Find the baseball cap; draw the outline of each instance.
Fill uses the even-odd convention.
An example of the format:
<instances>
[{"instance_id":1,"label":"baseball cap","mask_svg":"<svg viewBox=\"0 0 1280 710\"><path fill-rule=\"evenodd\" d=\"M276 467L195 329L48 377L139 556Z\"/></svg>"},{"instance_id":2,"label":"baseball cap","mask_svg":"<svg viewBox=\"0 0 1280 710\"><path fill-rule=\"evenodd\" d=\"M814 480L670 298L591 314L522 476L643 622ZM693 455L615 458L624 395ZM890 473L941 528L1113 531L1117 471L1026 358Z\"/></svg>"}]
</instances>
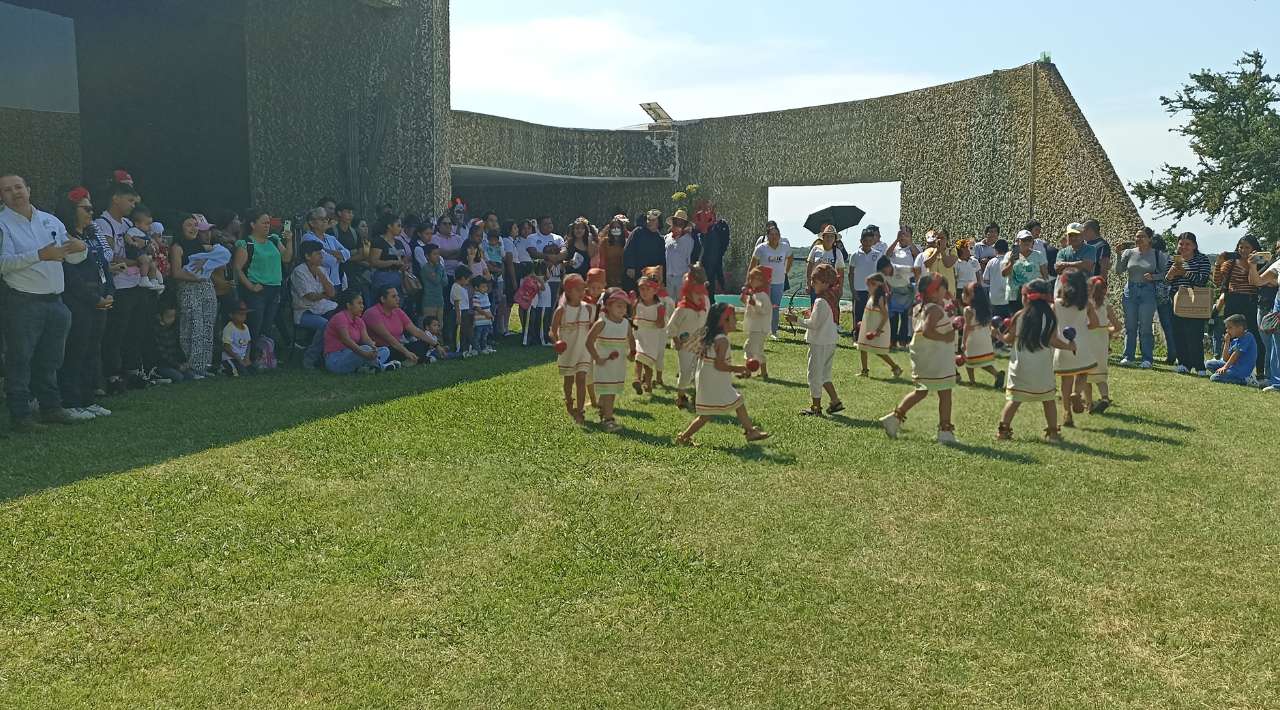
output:
<instances>
[{"instance_id":1,"label":"baseball cap","mask_svg":"<svg viewBox=\"0 0 1280 710\"><path fill-rule=\"evenodd\" d=\"M203 214L193 215L196 220L197 231L202 232L209 231L213 228L211 224Z\"/></svg>"},{"instance_id":2,"label":"baseball cap","mask_svg":"<svg viewBox=\"0 0 1280 710\"><path fill-rule=\"evenodd\" d=\"M158 236L164 234L164 226L161 222L157 221L153 221L151 228L151 234Z\"/></svg>"},{"instance_id":3,"label":"baseball cap","mask_svg":"<svg viewBox=\"0 0 1280 710\"><path fill-rule=\"evenodd\" d=\"M1033 234L1028 230L1023 229L1019 231L1016 236L1016 240L1034 240L1035 238Z\"/></svg>"},{"instance_id":4,"label":"baseball cap","mask_svg":"<svg viewBox=\"0 0 1280 710\"><path fill-rule=\"evenodd\" d=\"M1067 226L1065 233L1068 235L1075 235L1083 233L1084 229L1083 225L1077 222L1073 222Z\"/></svg>"}]
</instances>

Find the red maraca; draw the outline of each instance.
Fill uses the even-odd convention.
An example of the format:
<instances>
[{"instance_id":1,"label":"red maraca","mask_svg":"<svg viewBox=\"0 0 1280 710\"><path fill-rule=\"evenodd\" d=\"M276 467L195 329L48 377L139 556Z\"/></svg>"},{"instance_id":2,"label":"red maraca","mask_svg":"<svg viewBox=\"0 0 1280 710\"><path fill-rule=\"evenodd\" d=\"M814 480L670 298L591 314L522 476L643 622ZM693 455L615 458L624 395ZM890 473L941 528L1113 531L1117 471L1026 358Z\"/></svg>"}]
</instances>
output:
<instances>
[{"instance_id":1,"label":"red maraca","mask_svg":"<svg viewBox=\"0 0 1280 710\"><path fill-rule=\"evenodd\" d=\"M955 357L955 363L957 367L963 366L966 362L966 357L962 354L957 354Z\"/></svg>"},{"instance_id":2,"label":"red maraca","mask_svg":"<svg viewBox=\"0 0 1280 710\"><path fill-rule=\"evenodd\" d=\"M1003 330L1009 330L1012 324L1012 318L1010 317L1003 318L1002 327Z\"/></svg>"},{"instance_id":3,"label":"red maraca","mask_svg":"<svg viewBox=\"0 0 1280 710\"><path fill-rule=\"evenodd\" d=\"M620 355L621 354L617 351L612 351L607 359L610 360L618 359Z\"/></svg>"},{"instance_id":4,"label":"red maraca","mask_svg":"<svg viewBox=\"0 0 1280 710\"><path fill-rule=\"evenodd\" d=\"M1063 337L1069 342L1073 342L1076 338L1077 334L1076 328L1069 326L1064 328L1062 332Z\"/></svg>"},{"instance_id":5,"label":"red maraca","mask_svg":"<svg viewBox=\"0 0 1280 710\"><path fill-rule=\"evenodd\" d=\"M563 354L567 349L568 345L566 341L561 340L557 340L554 345L554 349L557 354Z\"/></svg>"},{"instance_id":6,"label":"red maraca","mask_svg":"<svg viewBox=\"0 0 1280 710\"><path fill-rule=\"evenodd\" d=\"M963 330L965 323L965 319L961 316L957 316L952 319L951 323L954 330Z\"/></svg>"},{"instance_id":7,"label":"red maraca","mask_svg":"<svg viewBox=\"0 0 1280 710\"><path fill-rule=\"evenodd\" d=\"M746 359L745 365L746 369L750 372L755 372L759 370L761 366L761 364L759 360L752 358Z\"/></svg>"}]
</instances>

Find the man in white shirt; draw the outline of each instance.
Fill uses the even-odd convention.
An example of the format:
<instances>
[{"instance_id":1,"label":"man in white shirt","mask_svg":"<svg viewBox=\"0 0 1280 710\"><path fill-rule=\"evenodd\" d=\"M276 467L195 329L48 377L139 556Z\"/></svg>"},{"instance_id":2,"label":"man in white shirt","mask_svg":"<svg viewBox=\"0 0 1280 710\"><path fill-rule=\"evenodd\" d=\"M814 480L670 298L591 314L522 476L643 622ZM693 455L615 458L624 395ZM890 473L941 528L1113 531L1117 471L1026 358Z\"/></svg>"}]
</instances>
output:
<instances>
[{"instance_id":1,"label":"man in white shirt","mask_svg":"<svg viewBox=\"0 0 1280 710\"><path fill-rule=\"evenodd\" d=\"M995 255L984 268L982 276L982 285L987 288L994 316L1008 317L1012 315L1008 299L1006 278L1003 273L1003 264L1004 258L1010 248L1005 240L1001 239L996 241L993 248Z\"/></svg>"},{"instance_id":2,"label":"man in white shirt","mask_svg":"<svg viewBox=\"0 0 1280 710\"><path fill-rule=\"evenodd\" d=\"M854 319L854 324L861 323L869 296L866 279L876 272L878 262L884 255L884 246L877 241L878 232L870 226L862 230L860 237L860 246L849 254L852 265L852 283L855 290Z\"/></svg>"},{"instance_id":3,"label":"man in white shirt","mask_svg":"<svg viewBox=\"0 0 1280 710\"><path fill-rule=\"evenodd\" d=\"M975 244L973 250L973 256L977 258L982 268L985 268L989 261L997 255L994 246L996 242L1000 237L1000 228L998 224L992 222L985 227L984 238Z\"/></svg>"},{"instance_id":4,"label":"man in white shirt","mask_svg":"<svg viewBox=\"0 0 1280 710\"><path fill-rule=\"evenodd\" d=\"M664 271L667 294L679 294L684 277L690 269L695 245L694 238L690 230L686 210L678 209L668 221L670 230L664 237L666 262Z\"/></svg>"},{"instance_id":5,"label":"man in white shirt","mask_svg":"<svg viewBox=\"0 0 1280 710\"><path fill-rule=\"evenodd\" d=\"M5 324L6 365L5 392L13 430L20 432L34 432L43 428L32 416L29 403L33 394L39 400L41 421L66 424L94 419L94 415L80 410L73 411L62 408L57 373L63 362L66 337L70 331L71 314L60 298L64 288L63 260L75 265L87 258L87 245L80 240L69 238L63 224L54 216L34 208L25 178L12 174L0 175L0 194L6 209L0 212L0 275L10 290L6 305Z\"/></svg>"},{"instance_id":6,"label":"man in white shirt","mask_svg":"<svg viewBox=\"0 0 1280 710\"><path fill-rule=\"evenodd\" d=\"M304 234L302 242L313 241L321 244L323 257L321 265L331 285L339 288L342 284L342 266L350 257L350 251L342 245L336 236L328 233L329 221L328 213L326 207L315 207L308 214L308 223L309 231Z\"/></svg>"},{"instance_id":7,"label":"man in white shirt","mask_svg":"<svg viewBox=\"0 0 1280 710\"><path fill-rule=\"evenodd\" d=\"M554 226L553 219L549 216L540 216L537 221L537 230L528 237L525 242L526 249L534 260L545 260L547 264L547 283L550 288L552 297L552 304L558 302L562 275L562 271L559 267L562 262L565 243L561 236L553 232ZM549 254L545 248L552 244L556 249L556 254Z\"/></svg>"}]
</instances>

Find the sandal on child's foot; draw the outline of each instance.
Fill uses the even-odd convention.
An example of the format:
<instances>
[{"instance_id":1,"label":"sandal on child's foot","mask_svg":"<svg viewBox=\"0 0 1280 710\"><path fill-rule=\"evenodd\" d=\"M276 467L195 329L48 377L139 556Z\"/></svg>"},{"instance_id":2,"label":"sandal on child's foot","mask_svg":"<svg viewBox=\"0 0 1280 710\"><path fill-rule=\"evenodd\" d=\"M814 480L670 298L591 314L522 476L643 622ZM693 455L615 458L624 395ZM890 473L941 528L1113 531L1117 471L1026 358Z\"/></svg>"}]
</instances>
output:
<instances>
[{"instance_id":1,"label":"sandal on child's foot","mask_svg":"<svg viewBox=\"0 0 1280 710\"><path fill-rule=\"evenodd\" d=\"M752 430L745 432L745 437L748 442L752 442L764 440L770 437L770 434L757 428L752 429Z\"/></svg>"},{"instance_id":2,"label":"sandal on child's foot","mask_svg":"<svg viewBox=\"0 0 1280 710\"><path fill-rule=\"evenodd\" d=\"M618 431L620 428L614 419L610 418L611 419L606 419L601 422L602 426L605 431L610 433Z\"/></svg>"},{"instance_id":3,"label":"sandal on child's foot","mask_svg":"<svg viewBox=\"0 0 1280 710\"><path fill-rule=\"evenodd\" d=\"M842 402L838 401L833 403L827 408L826 413L829 415L833 415L838 413L844 411L845 408Z\"/></svg>"},{"instance_id":4,"label":"sandal on child's foot","mask_svg":"<svg viewBox=\"0 0 1280 710\"><path fill-rule=\"evenodd\" d=\"M1062 427L1069 428L1075 428L1075 424L1073 419L1068 417L1068 418L1064 419L1063 424L1062 422Z\"/></svg>"},{"instance_id":5,"label":"sandal on child's foot","mask_svg":"<svg viewBox=\"0 0 1280 710\"><path fill-rule=\"evenodd\" d=\"M573 418L576 424L580 426L585 425L586 422L584 413L582 410L578 410L573 413Z\"/></svg>"},{"instance_id":6,"label":"sandal on child's foot","mask_svg":"<svg viewBox=\"0 0 1280 710\"><path fill-rule=\"evenodd\" d=\"M643 394L644 391L643 386L640 381L633 381L633 388L636 394L639 395Z\"/></svg>"},{"instance_id":7,"label":"sandal on child's foot","mask_svg":"<svg viewBox=\"0 0 1280 710\"><path fill-rule=\"evenodd\" d=\"M1103 399L1094 403L1090 410L1090 414L1103 414L1111 404L1110 399Z\"/></svg>"},{"instance_id":8,"label":"sandal on child's foot","mask_svg":"<svg viewBox=\"0 0 1280 710\"><path fill-rule=\"evenodd\" d=\"M895 368L893 371L893 379L900 379L905 371L901 368Z\"/></svg>"},{"instance_id":9,"label":"sandal on child's foot","mask_svg":"<svg viewBox=\"0 0 1280 710\"><path fill-rule=\"evenodd\" d=\"M864 378L869 377L869 371L868 369L864 369L859 372L857 376L861 378Z\"/></svg>"},{"instance_id":10,"label":"sandal on child's foot","mask_svg":"<svg viewBox=\"0 0 1280 710\"><path fill-rule=\"evenodd\" d=\"M800 410L799 414L802 416L822 416L822 410L820 406L812 407Z\"/></svg>"},{"instance_id":11,"label":"sandal on child's foot","mask_svg":"<svg viewBox=\"0 0 1280 710\"><path fill-rule=\"evenodd\" d=\"M1046 428L1044 437L1046 442L1053 443L1060 443L1063 441L1058 428Z\"/></svg>"},{"instance_id":12,"label":"sandal on child's foot","mask_svg":"<svg viewBox=\"0 0 1280 710\"><path fill-rule=\"evenodd\" d=\"M993 384L993 387L998 390L1003 390L1005 385L1006 377L1006 373L1003 371L999 371L995 377L995 380Z\"/></svg>"},{"instance_id":13,"label":"sandal on child's foot","mask_svg":"<svg viewBox=\"0 0 1280 710\"><path fill-rule=\"evenodd\" d=\"M1076 393L1072 395L1072 411L1077 414L1085 412L1085 402L1082 394Z\"/></svg>"},{"instance_id":14,"label":"sandal on child's foot","mask_svg":"<svg viewBox=\"0 0 1280 710\"><path fill-rule=\"evenodd\" d=\"M674 443L676 446L687 447L695 447L696 445L691 438L682 435L674 438Z\"/></svg>"},{"instance_id":15,"label":"sandal on child's foot","mask_svg":"<svg viewBox=\"0 0 1280 710\"><path fill-rule=\"evenodd\" d=\"M996 441L1008 441L1013 439L1013 431L1010 425L1000 424L995 438Z\"/></svg>"}]
</instances>

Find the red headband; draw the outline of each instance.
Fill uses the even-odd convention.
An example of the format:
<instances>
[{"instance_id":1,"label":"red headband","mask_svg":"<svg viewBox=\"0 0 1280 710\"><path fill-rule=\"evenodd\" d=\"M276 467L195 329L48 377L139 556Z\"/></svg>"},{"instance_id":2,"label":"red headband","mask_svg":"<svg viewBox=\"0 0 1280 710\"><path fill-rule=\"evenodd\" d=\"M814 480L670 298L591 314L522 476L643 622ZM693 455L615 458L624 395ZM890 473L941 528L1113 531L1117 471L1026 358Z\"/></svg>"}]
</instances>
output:
<instances>
[{"instance_id":1,"label":"red headband","mask_svg":"<svg viewBox=\"0 0 1280 710\"><path fill-rule=\"evenodd\" d=\"M682 285L679 300L677 306L688 308L695 311L702 311L706 309L706 304L705 300L696 303L691 297L698 295L706 296L708 292L705 284L696 282L690 273L686 275Z\"/></svg>"},{"instance_id":2,"label":"red headband","mask_svg":"<svg viewBox=\"0 0 1280 710\"><path fill-rule=\"evenodd\" d=\"M1106 279L1099 275L1091 277L1090 282L1092 284L1105 283Z\"/></svg>"},{"instance_id":3,"label":"red headband","mask_svg":"<svg viewBox=\"0 0 1280 710\"><path fill-rule=\"evenodd\" d=\"M630 295L623 291L618 290L609 294L605 299L605 305L607 306L616 300L621 300L629 305L635 304Z\"/></svg>"},{"instance_id":4,"label":"red headband","mask_svg":"<svg viewBox=\"0 0 1280 710\"><path fill-rule=\"evenodd\" d=\"M84 186L77 186L68 192L67 197L68 201L75 203L90 197L89 191Z\"/></svg>"},{"instance_id":5,"label":"red headband","mask_svg":"<svg viewBox=\"0 0 1280 710\"><path fill-rule=\"evenodd\" d=\"M1034 292L1024 291L1024 300L1029 301L1044 301L1049 299L1049 295L1039 292Z\"/></svg>"}]
</instances>

